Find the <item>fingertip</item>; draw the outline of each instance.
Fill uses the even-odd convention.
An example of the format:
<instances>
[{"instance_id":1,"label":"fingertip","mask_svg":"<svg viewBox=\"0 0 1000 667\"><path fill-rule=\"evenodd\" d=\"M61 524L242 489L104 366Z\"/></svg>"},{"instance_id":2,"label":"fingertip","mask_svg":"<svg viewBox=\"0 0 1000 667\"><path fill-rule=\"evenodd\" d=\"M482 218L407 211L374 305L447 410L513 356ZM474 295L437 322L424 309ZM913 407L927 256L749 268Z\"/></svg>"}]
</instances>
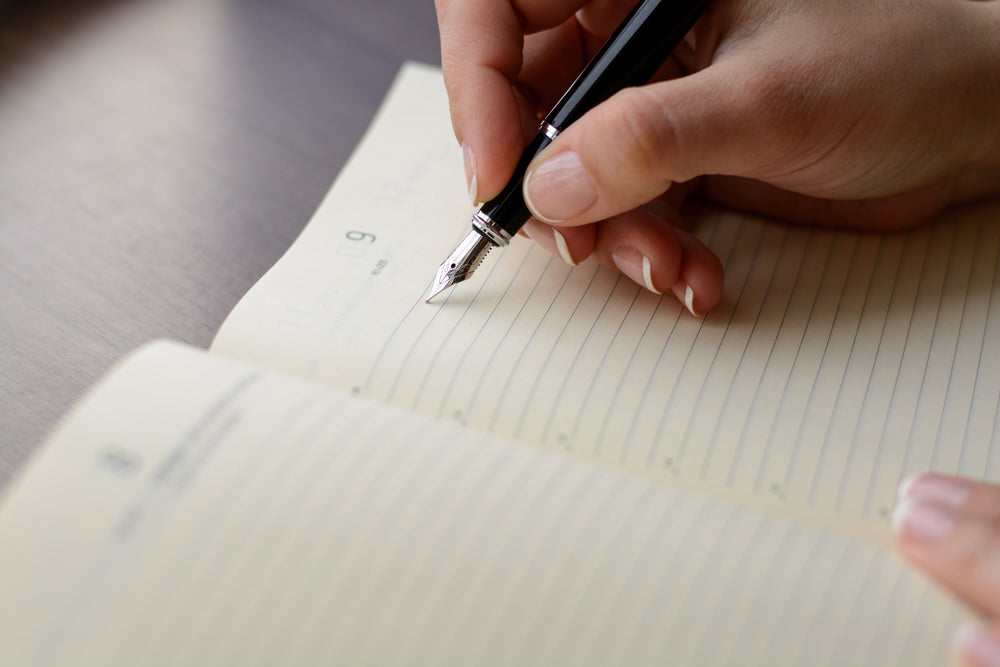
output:
<instances>
[{"instance_id":1,"label":"fingertip","mask_svg":"<svg viewBox=\"0 0 1000 667\"><path fill-rule=\"evenodd\" d=\"M960 517L959 513L953 508L930 499L910 496L904 499L894 508L891 519L891 526L899 544L911 547L933 547L955 529Z\"/></svg>"},{"instance_id":2,"label":"fingertip","mask_svg":"<svg viewBox=\"0 0 1000 667\"><path fill-rule=\"evenodd\" d=\"M958 664L970 667L995 667L1000 665L1000 630L995 623L991 624L985 624L974 622L962 626L956 633L954 640L954 649Z\"/></svg>"},{"instance_id":3,"label":"fingertip","mask_svg":"<svg viewBox=\"0 0 1000 667\"><path fill-rule=\"evenodd\" d=\"M556 246L558 255L570 266L576 266L580 263L575 258L570 248L567 240L564 234L559 229L553 228L552 231Z\"/></svg>"},{"instance_id":4,"label":"fingertip","mask_svg":"<svg viewBox=\"0 0 1000 667\"><path fill-rule=\"evenodd\" d=\"M528 102L518 89L517 78L522 65L523 37L518 19L508 3L449 2L445 12L439 12L442 52L442 68L449 102L452 124L466 160L466 180L471 196L485 202L500 192L513 171L524 145L523 116Z\"/></svg>"},{"instance_id":5,"label":"fingertip","mask_svg":"<svg viewBox=\"0 0 1000 667\"><path fill-rule=\"evenodd\" d=\"M496 81L491 85L480 85L481 94L468 99L453 99L453 123L461 144L467 186L470 200L475 204L490 200L501 192L514 170L524 145L519 103L510 83L505 81Z\"/></svg>"},{"instance_id":6,"label":"fingertip","mask_svg":"<svg viewBox=\"0 0 1000 667\"><path fill-rule=\"evenodd\" d=\"M675 284L671 289L672 292L681 304L683 304L691 315L698 318L703 317L705 313L700 308L700 299L696 299L694 288L686 283L682 280Z\"/></svg>"},{"instance_id":7,"label":"fingertip","mask_svg":"<svg viewBox=\"0 0 1000 667\"><path fill-rule=\"evenodd\" d=\"M551 224L577 220L597 201L597 192L577 153L573 151L565 151L549 155L547 147L529 166L524 179L523 196L526 204L534 216Z\"/></svg>"},{"instance_id":8,"label":"fingertip","mask_svg":"<svg viewBox=\"0 0 1000 667\"><path fill-rule=\"evenodd\" d=\"M532 218L524 226L521 231L528 237L570 266L575 267L590 256L594 250L595 232L593 226L587 226L559 229Z\"/></svg>"},{"instance_id":9,"label":"fingertip","mask_svg":"<svg viewBox=\"0 0 1000 667\"><path fill-rule=\"evenodd\" d=\"M677 213L647 205L596 224L598 231L595 252L603 264L619 271L647 290L659 294L669 291L674 294L689 312L699 317L718 304L722 296L723 272L722 265L712 251L689 233L679 229L672 223Z\"/></svg>"},{"instance_id":10,"label":"fingertip","mask_svg":"<svg viewBox=\"0 0 1000 667\"><path fill-rule=\"evenodd\" d=\"M467 141L461 141L468 196L472 206L477 206L480 202L478 190L477 161L473 150Z\"/></svg>"},{"instance_id":11,"label":"fingertip","mask_svg":"<svg viewBox=\"0 0 1000 667\"><path fill-rule=\"evenodd\" d=\"M620 272L642 287L655 294L662 294L662 290L658 285L653 276L653 263L648 255L631 246L623 246L614 249L611 253L611 261Z\"/></svg>"},{"instance_id":12,"label":"fingertip","mask_svg":"<svg viewBox=\"0 0 1000 667\"><path fill-rule=\"evenodd\" d=\"M961 507L965 504L973 489L975 483L968 479L937 473L923 473L907 477L900 484L897 491L897 498L904 500L912 498L920 498L926 500L932 500L953 507Z\"/></svg>"},{"instance_id":13,"label":"fingertip","mask_svg":"<svg viewBox=\"0 0 1000 667\"><path fill-rule=\"evenodd\" d=\"M683 230L676 230L683 257L683 262L677 281L671 290L692 314L698 317L702 316L717 306L722 299L724 284L724 270L721 262L713 252L692 234Z\"/></svg>"},{"instance_id":14,"label":"fingertip","mask_svg":"<svg viewBox=\"0 0 1000 667\"><path fill-rule=\"evenodd\" d=\"M672 225L662 216L654 214L644 208L639 208L589 226L597 229L595 252L601 263L620 272L645 289L656 294L661 294L669 289L677 280L683 259L680 246Z\"/></svg>"}]
</instances>

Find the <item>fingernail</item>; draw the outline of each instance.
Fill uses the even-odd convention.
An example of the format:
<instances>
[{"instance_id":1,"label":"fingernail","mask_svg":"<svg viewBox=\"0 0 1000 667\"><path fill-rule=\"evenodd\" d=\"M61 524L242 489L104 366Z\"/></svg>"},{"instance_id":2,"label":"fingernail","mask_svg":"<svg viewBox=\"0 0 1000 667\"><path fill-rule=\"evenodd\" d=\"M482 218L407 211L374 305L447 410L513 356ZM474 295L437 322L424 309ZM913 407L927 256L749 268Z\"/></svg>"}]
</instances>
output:
<instances>
[{"instance_id":1,"label":"fingernail","mask_svg":"<svg viewBox=\"0 0 1000 667\"><path fill-rule=\"evenodd\" d=\"M892 529L897 535L906 537L923 542L935 542L946 536L954 527L957 517L952 509L917 498L910 497L902 500L893 511L892 520Z\"/></svg>"},{"instance_id":2,"label":"fingernail","mask_svg":"<svg viewBox=\"0 0 1000 667\"><path fill-rule=\"evenodd\" d=\"M526 203L536 216L549 223L559 222L575 217L590 208L597 201L597 193L593 183L583 167L578 155L572 151L564 151L533 168L527 175L524 191Z\"/></svg>"},{"instance_id":3,"label":"fingernail","mask_svg":"<svg viewBox=\"0 0 1000 667\"><path fill-rule=\"evenodd\" d=\"M1000 638L989 628L983 626L970 624L959 629L955 636L955 650L962 659L962 663L974 667L1000 667Z\"/></svg>"},{"instance_id":4,"label":"fingernail","mask_svg":"<svg viewBox=\"0 0 1000 667\"><path fill-rule=\"evenodd\" d=\"M695 296L692 287L680 281L672 287L671 290L677 299L684 304L687 310L695 317L702 317L703 314L695 308L694 301Z\"/></svg>"},{"instance_id":5,"label":"fingernail","mask_svg":"<svg viewBox=\"0 0 1000 667\"><path fill-rule=\"evenodd\" d=\"M478 205L478 181L476 171L476 158L469 145L463 141L462 147L467 185L469 199L473 206Z\"/></svg>"},{"instance_id":6,"label":"fingernail","mask_svg":"<svg viewBox=\"0 0 1000 667\"><path fill-rule=\"evenodd\" d=\"M935 501L940 504L952 507L961 507L972 491L969 483L956 478L947 476L922 474L909 477L901 482L897 491L897 499L916 498Z\"/></svg>"},{"instance_id":7,"label":"fingernail","mask_svg":"<svg viewBox=\"0 0 1000 667\"><path fill-rule=\"evenodd\" d=\"M619 247L612 252L612 260L621 272L638 284L643 286L648 290L657 294L663 293L655 287L652 278L650 260L633 247Z\"/></svg>"},{"instance_id":8,"label":"fingernail","mask_svg":"<svg viewBox=\"0 0 1000 667\"><path fill-rule=\"evenodd\" d=\"M569 265L574 267L578 265L574 260L569 250L568 245L564 236L559 230L553 229L553 234L560 257Z\"/></svg>"}]
</instances>

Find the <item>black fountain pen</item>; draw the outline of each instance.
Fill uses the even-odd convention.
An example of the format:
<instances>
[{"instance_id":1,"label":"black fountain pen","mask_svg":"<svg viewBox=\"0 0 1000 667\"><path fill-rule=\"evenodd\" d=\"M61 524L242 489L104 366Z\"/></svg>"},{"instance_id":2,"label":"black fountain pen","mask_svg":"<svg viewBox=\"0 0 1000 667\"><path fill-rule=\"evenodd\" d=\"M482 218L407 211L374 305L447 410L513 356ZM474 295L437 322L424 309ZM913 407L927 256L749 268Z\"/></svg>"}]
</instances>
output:
<instances>
[{"instance_id":1,"label":"black fountain pen","mask_svg":"<svg viewBox=\"0 0 1000 667\"><path fill-rule=\"evenodd\" d=\"M692 27L708 4L710 0L643 0L616 30L542 122L538 133L524 150L511 179L499 195L479 208L472 217L472 230L439 268L426 302L449 287L470 278L492 247L505 247L531 216L522 196L523 177L532 159L563 130L589 110L622 89L647 83Z\"/></svg>"}]
</instances>

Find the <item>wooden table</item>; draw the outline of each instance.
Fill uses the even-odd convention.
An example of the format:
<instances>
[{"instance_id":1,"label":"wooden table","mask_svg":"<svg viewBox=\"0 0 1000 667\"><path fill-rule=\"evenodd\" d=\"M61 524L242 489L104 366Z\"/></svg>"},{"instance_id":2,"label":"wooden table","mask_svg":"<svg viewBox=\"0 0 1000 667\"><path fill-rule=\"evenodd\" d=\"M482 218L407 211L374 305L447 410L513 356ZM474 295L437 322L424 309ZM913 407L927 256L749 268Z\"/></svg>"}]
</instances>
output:
<instances>
[{"instance_id":1,"label":"wooden table","mask_svg":"<svg viewBox=\"0 0 1000 667\"><path fill-rule=\"evenodd\" d=\"M0 0L0 490L76 399L126 353L149 339L165 337L205 347L237 299L279 258L309 218L364 131L403 59L439 63L437 27L432 0Z\"/></svg>"}]
</instances>

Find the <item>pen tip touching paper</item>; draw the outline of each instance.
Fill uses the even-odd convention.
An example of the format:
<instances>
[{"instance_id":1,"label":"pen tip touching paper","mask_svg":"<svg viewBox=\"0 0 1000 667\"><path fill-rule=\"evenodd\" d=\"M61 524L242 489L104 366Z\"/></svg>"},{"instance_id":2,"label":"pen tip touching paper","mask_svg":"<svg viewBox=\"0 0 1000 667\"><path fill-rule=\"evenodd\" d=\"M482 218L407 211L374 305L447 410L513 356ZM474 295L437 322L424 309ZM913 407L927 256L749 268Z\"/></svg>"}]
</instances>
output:
<instances>
[{"instance_id":1,"label":"pen tip touching paper","mask_svg":"<svg viewBox=\"0 0 1000 667\"><path fill-rule=\"evenodd\" d=\"M471 231L440 266L425 302L430 303L432 299L446 289L471 277L493 246L493 243L477 231Z\"/></svg>"},{"instance_id":2,"label":"pen tip touching paper","mask_svg":"<svg viewBox=\"0 0 1000 667\"><path fill-rule=\"evenodd\" d=\"M453 284L449 282L441 283L435 281L426 296L425 303L430 304L434 298Z\"/></svg>"}]
</instances>

